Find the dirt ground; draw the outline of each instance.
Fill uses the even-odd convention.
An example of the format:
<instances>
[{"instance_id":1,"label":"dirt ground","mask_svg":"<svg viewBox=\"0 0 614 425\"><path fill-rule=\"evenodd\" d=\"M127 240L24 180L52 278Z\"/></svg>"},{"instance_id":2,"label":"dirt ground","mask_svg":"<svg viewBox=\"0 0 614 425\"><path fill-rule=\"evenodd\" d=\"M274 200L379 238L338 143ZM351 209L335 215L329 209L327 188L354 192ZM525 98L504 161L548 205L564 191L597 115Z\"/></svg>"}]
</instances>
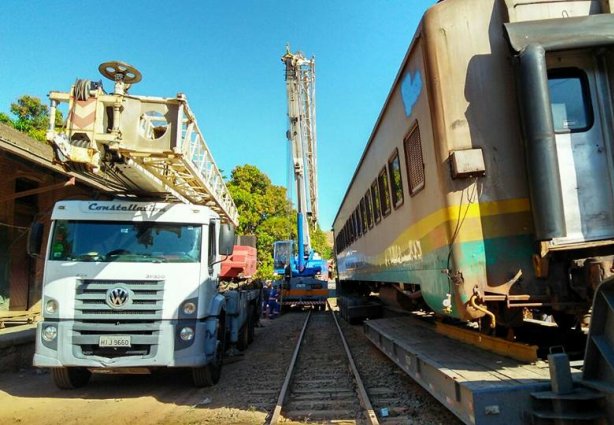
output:
<instances>
[{"instance_id":1,"label":"dirt ground","mask_svg":"<svg viewBox=\"0 0 614 425\"><path fill-rule=\"evenodd\" d=\"M286 314L274 320L263 319L261 327L256 328L255 339L243 356L237 356L224 365L220 382L212 388L196 388L192 386L190 373L165 371L149 375L94 375L86 387L71 391L57 389L47 371L34 368L26 368L17 372L0 372L0 425L28 424L49 425L109 425L172 425L264 424L275 406L285 374L304 320L304 312ZM449 412L415 383L410 382L397 389L406 395L417 415L403 415L394 419L393 424L430 425L451 425L459 422ZM401 372L369 343L358 328L352 333L358 344L369 345L368 362L380 364L383 370L369 374L384 376L384 381L391 385L391 376ZM410 381L406 376L402 381Z\"/></svg>"},{"instance_id":2,"label":"dirt ground","mask_svg":"<svg viewBox=\"0 0 614 425\"><path fill-rule=\"evenodd\" d=\"M242 360L224 366L220 383L213 388L196 388L192 386L190 373L164 372L148 375L94 375L87 387L69 391L57 389L47 371L31 368L17 372L0 374L0 425L27 424L60 424L64 425L103 424L125 425L168 424L186 425L191 424L264 424L268 412L255 406L243 406L243 395L231 389L236 383L237 370L241 368ZM246 353L254 351L258 345L265 345L267 341L263 337L272 321L265 321L263 328L257 328L255 341Z\"/></svg>"}]
</instances>

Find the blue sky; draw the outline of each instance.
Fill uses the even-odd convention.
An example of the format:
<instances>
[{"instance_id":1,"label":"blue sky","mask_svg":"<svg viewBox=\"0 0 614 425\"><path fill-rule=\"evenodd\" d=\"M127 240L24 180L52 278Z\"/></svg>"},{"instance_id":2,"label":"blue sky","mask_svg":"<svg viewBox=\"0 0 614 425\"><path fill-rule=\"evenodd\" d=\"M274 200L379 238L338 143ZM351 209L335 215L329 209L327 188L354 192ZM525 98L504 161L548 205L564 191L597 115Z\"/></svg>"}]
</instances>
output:
<instances>
[{"instance_id":1,"label":"blue sky","mask_svg":"<svg viewBox=\"0 0 614 425\"><path fill-rule=\"evenodd\" d=\"M103 79L108 92L113 85L97 72L99 63L115 60L127 62L143 72L143 80L131 89L131 94L169 97L184 92L219 167L227 177L236 165L253 164L267 174L274 184L285 186L287 181L285 132L287 127L284 67L280 59L288 42L292 51L301 50L307 57L316 56L316 90L320 226L325 230L329 229L424 10L436 0L338 0L280 1L266 0L208 1L133 1L1 0L0 5L0 111L9 112L11 102L25 94L37 96L47 103L46 95L51 90L67 91L76 78Z\"/></svg>"}]
</instances>

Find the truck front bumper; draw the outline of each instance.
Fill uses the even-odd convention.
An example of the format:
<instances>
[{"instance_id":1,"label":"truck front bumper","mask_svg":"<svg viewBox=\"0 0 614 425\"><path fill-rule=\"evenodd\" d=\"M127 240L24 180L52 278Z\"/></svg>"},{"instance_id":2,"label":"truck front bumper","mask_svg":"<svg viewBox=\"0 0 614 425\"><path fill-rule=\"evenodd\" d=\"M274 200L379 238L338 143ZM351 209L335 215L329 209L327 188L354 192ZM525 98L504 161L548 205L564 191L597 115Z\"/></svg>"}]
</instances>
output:
<instances>
[{"instance_id":1,"label":"truck front bumper","mask_svg":"<svg viewBox=\"0 0 614 425\"><path fill-rule=\"evenodd\" d=\"M150 354L107 357L84 354L81 346L75 343L75 333L72 321L46 322L40 322L37 327L36 342L36 349L33 361L34 366L41 367L76 367L112 369L123 368L193 367L199 367L208 364L213 358L213 350L205 348L215 347L216 336L214 324L208 321L192 322L194 330L194 340L189 344L183 344L178 337L178 330L186 324L179 325L165 321L160 324L156 341L151 347ZM57 335L54 341L49 342L42 339L42 333L43 327L51 325L57 327ZM208 350L211 354L207 355Z\"/></svg>"}]
</instances>

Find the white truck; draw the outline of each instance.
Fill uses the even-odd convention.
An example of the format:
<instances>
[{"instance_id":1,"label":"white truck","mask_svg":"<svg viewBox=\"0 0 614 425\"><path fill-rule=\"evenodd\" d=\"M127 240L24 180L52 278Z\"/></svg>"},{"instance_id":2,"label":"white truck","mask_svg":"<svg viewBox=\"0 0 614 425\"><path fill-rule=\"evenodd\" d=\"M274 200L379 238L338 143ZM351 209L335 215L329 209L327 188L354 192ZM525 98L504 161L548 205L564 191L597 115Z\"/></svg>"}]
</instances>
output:
<instances>
[{"instance_id":1,"label":"white truck","mask_svg":"<svg viewBox=\"0 0 614 425\"><path fill-rule=\"evenodd\" d=\"M34 366L50 368L56 386L66 389L86 385L92 372L113 373L145 373L157 368L190 368L195 386L211 386L219 380L224 355L245 349L252 338L259 311L261 290L251 282L224 284L220 279L220 263L232 254L238 214L229 192L204 140L184 95L173 98L144 97L127 94L128 88L142 78L135 68L121 62L108 62L100 66L101 73L115 82L115 91L108 95L99 83L78 79L69 93L51 92L51 121L47 138L54 148L56 160L74 172L92 175L109 186L108 200L58 201L53 209L44 266L42 298L42 321L38 324ZM33 254L41 253L42 224L32 226L28 250ZM60 131L54 125L55 109L62 103L69 103L67 120ZM174 202L158 202L150 199L166 199ZM123 192L114 198L112 192Z\"/></svg>"},{"instance_id":2,"label":"white truck","mask_svg":"<svg viewBox=\"0 0 614 425\"><path fill-rule=\"evenodd\" d=\"M182 204L122 201L60 201L55 205L52 215L52 226L46 252L42 302L43 320L38 324L34 366L50 368L55 384L61 388L75 388L86 384L92 371L112 373L141 373L163 367L191 368L194 384L198 386L214 385L219 379L224 352L234 332L235 344L241 332L253 332L255 312L260 291L255 289L218 292L221 259L233 251L234 235L232 226L221 224L219 216L208 207ZM231 329L232 316L243 316L243 323L235 323L240 329Z\"/></svg>"}]
</instances>

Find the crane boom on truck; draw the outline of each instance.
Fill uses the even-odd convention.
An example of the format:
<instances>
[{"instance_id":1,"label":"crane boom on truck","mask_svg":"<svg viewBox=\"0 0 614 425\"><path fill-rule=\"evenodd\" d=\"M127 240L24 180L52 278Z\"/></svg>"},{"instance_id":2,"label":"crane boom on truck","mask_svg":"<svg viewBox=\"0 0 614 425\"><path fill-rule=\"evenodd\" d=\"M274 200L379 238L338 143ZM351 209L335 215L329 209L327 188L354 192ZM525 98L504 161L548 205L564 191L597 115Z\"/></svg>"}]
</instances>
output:
<instances>
[{"instance_id":1,"label":"crane boom on truck","mask_svg":"<svg viewBox=\"0 0 614 425\"><path fill-rule=\"evenodd\" d=\"M101 83L87 80L77 80L70 93L51 91L50 123L47 138L54 148L57 161L74 170L96 174L126 192L147 195L161 193L186 203L208 206L219 214L222 219L236 226L238 222L238 212L222 176L207 145L184 94L180 93L174 98L137 96L127 93L130 86L141 81L142 77L139 71L126 63L114 61L101 64L99 70L106 77L114 81L114 93L106 94ZM55 120L55 111L59 103L68 103L69 110L67 124L63 131L56 131Z\"/></svg>"},{"instance_id":2,"label":"crane boom on truck","mask_svg":"<svg viewBox=\"0 0 614 425\"><path fill-rule=\"evenodd\" d=\"M106 62L99 67L100 73L114 81L114 92L106 95L101 84L78 79L69 93L51 92L51 123L47 136L54 149L58 161L74 171L96 177L114 192L125 196L102 200L58 201L52 212L43 279L43 320L38 324L34 365L49 368L57 386L66 389L86 385L92 372L113 373L145 373L158 368L189 368L196 386L211 386L219 380L224 356L246 348L252 340L260 306L260 289L248 279L254 273L255 249L233 259L234 227L238 221L237 210L183 94L173 98L146 97L127 94L129 86L141 80L141 73L123 62ZM68 103L67 121L62 131L55 131L55 110L62 101ZM29 251L38 255L42 244L41 232L32 230ZM232 260L222 268L225 259Z\"/></svg>"},{"instance_id":3,"label":"crane boom on truck","mask_svg":"<svg viewBox=\"0 0 614 425\"><path fill-rule=\"evenodd\" d=\"M311 247L310 226L316 226L318 217L317 164L316 139L315 76L315 58L307 59L301 52L293 53L287 48L286 53L281 59L285 66L285 74L288 114L288 130L286 134L290 146L293 174L296 193L297 217L297 254L294 253L294 241L290 240L274 242L274 268L276 273L286 275L286 281L281 291L282 305L309 304L324 306L328 295L327 282L314 277L326 271L325 263Z\"/></svg>"}]
</instances>

